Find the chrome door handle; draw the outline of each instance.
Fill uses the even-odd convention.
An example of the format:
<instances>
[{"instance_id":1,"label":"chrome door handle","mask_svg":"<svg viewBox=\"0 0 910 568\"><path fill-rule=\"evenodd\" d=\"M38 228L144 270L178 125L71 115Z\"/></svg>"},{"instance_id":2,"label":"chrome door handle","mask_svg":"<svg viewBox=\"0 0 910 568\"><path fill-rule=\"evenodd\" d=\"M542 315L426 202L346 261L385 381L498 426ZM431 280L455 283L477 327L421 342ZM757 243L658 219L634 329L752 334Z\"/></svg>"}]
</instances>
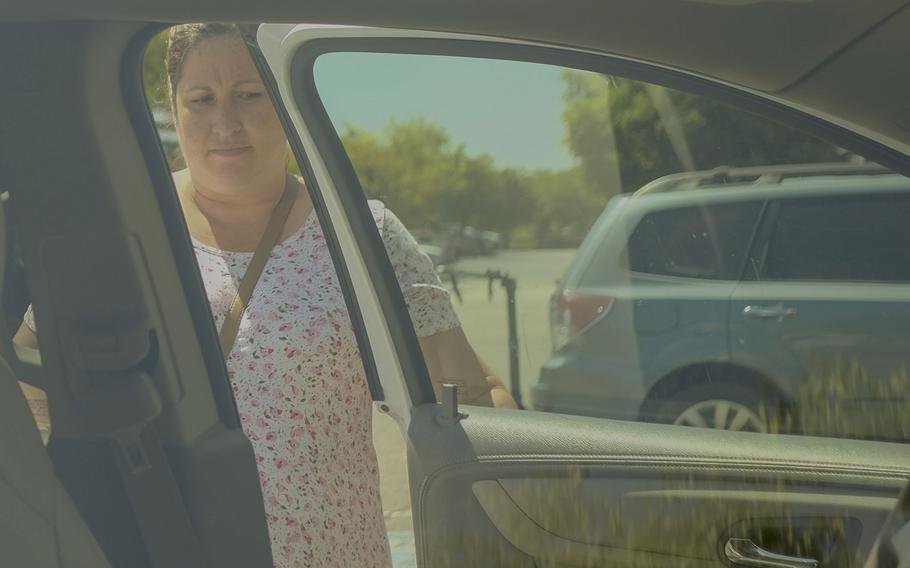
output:
<instances>
[{"instance_id":1,"label":"chrome door handle","mask_svg":"<svg viewBox=\"0 0 910 568\"><path fill-rule=\"evenodd\" d=\"M727 541L724 551L727 560L735 566L766 568L817 568L819 563L816 559L788 556L774 553L761 548L748 539L732 538Z\"/></svg>"},{"instance_id":2,"label":"chrome door handle","mask_svg":"<svg viewBox=\"0 0 910 568\"><path fill-rule=\"evenodd\" d=\"M796 308L791 307L787 307L781 304L774 306L758 306L752 305L746 306L743 310L743 314L748 317L767 319L777 319L781 320L786 317L794 317L797 313Z\"/></svg>"}]
</instances>

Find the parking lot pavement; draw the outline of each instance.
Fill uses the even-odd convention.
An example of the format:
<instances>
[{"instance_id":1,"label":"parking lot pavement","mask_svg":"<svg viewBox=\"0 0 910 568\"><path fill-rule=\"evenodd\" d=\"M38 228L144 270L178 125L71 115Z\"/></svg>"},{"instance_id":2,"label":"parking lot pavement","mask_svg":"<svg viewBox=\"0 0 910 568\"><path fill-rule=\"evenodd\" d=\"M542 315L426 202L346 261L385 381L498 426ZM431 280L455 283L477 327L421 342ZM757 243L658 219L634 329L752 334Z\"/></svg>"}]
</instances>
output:
<instances>
[{"instance_id":1,"label":"parking lot pavement","mask_svg":"<svg viewBox=\"0 0 910 568\"><path fill-rule=\"evenodd\" d=\"M504 251L495 256L468 258L459 261L451 268L480 273L489 269L504 271L517 280L517 314L522 398L527 402L530 387L536 379L537 371L549 355L551 349L548 322L549 296L554 291L556 281L566 269L574 254L574 249L549 249L528 251ZM380 467L382 497L387 528L390 538L394 567L401 568L415 566L410 500L406 463L406 448L397 426L390 417L374 412L373 423L374 442ZM494 283L492 300L488 298L487 280L463 277L459 282L463 302L452 299L469 341L482 359L497 372L506 385L509 381L509 366L506 292L498 283Z\"/></svg>"}]
</instances>

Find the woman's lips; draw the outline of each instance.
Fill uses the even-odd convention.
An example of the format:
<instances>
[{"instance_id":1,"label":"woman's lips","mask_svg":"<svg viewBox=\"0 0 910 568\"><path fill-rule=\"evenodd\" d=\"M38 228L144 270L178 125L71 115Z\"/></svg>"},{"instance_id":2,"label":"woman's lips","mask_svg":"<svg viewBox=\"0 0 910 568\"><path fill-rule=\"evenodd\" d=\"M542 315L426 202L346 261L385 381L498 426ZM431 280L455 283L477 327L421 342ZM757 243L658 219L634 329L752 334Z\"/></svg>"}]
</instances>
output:
<instances>
[{"instance_id":1,"label":"woman's lips","mask_svg":"<svg viewBox=\"0 0 910 568\"><path fill-rule=\"evenodd\" d=\"M243 154L251 150L253 148L250 146L244 146L240 147L212 149L209 152L212 154L219 156L228 156L226 157L237 156Z\"/></svg>"}]
</instances>

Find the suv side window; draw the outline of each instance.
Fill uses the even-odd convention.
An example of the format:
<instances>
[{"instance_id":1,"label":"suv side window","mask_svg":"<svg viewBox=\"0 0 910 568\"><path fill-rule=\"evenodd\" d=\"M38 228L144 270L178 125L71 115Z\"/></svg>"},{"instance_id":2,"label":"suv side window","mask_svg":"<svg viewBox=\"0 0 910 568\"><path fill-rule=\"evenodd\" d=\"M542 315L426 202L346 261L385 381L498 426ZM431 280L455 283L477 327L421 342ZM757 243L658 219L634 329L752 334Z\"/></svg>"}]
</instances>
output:
<instances>
[{"instance_id":1,"label":"suv side window","mask_svg":"<svg viewBox=\"0 0 910 568\"><path fill-rule=\"evenodd\" d=\"M739 278L743 262L761 207L760 201L717 205L686 207L656 212L645 216L630 237L628 244L629 269L635 272L660 275L707 279L734 280Z\"/></svg>"},{"instance_id":2,"label":"suv side window","mask_svg":"<svg viewBox=\"0 0 910 568\"><path fill-rule=\"evenodd\" d=\"M833 197L785 200L781 202L779 215L769 242L764 267L764 278L770 280L827 281L897 283L910 281L910 250L906 245L906 220L910 214L910 194L881 194L852 197Z\"/></svg>"}]
</instances>

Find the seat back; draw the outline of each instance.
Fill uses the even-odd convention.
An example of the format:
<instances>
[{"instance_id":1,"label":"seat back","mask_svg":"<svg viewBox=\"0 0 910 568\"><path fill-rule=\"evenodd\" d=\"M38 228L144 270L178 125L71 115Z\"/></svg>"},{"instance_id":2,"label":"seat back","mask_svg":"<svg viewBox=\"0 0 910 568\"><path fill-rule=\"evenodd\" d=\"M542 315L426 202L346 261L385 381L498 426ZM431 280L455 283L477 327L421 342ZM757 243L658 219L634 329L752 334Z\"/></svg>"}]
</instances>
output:
<instances>
[{"instance_id":1,"label":"seat back","mask_svg":"<svg viewBox=\"0 0 910 568\"><path fill-rule=\"evenodd\" d=\"M4 566L18 566L34 568L102 568L110 565L83 520L57 478L38 429L19 384L17 374L14 369L18 367L9 333L4 322L0 329L0 458L0 563ZM4 266L7 240L0 236L0 267ZM6 236L4 215L0 206L0 235ZM0 273L0 286L6 284Z\"/></svg>"}]
</instances>

